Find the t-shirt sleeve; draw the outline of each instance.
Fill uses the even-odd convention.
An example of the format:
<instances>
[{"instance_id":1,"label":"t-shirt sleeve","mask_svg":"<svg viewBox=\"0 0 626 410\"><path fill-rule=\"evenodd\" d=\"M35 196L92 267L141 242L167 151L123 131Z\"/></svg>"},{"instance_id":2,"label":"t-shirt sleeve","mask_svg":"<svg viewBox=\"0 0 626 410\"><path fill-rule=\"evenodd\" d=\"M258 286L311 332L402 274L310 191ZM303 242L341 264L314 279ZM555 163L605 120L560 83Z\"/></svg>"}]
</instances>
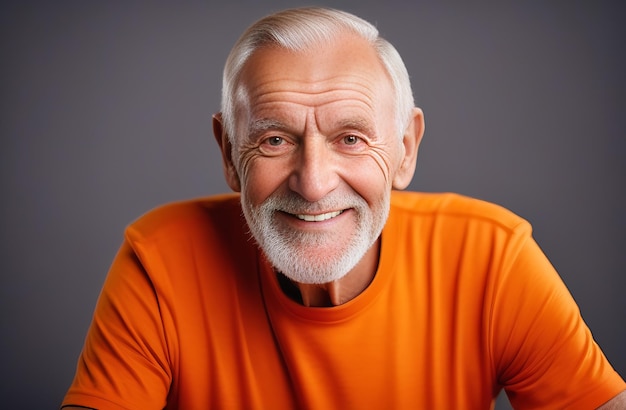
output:
<instances>
[{"instance_id":1,"label":"t-shirt sleeve","mask_svg":"<svg viewBox=\"0 0 626 410\"><path fill-rule=\"evenodd\" d=\"M596 408L626 388L624 381L613 369L600 349L582 318L574 300L555 270L530 235L529 230L518 234L509 249L508 259L496 286L492 307L492 325L491 334L496 370L513 406L517 409L577 408L584 409Z\"/></svg>"},{"instance_id":2,"label":"t-shirt sleeve","mask_svg":"<svg viewBox=\"0 0 626 410\"><path fill-rule=\"evenodd\" d=\"M100 409L161 409L165 407L171 379L171 369L157 296L154 287L131 247L126 242L121 248L112 265L97 304L91 326L88 332L83 350L79 359L75 377L62 405L76 405Z\"/></svg>"}]
</instances>

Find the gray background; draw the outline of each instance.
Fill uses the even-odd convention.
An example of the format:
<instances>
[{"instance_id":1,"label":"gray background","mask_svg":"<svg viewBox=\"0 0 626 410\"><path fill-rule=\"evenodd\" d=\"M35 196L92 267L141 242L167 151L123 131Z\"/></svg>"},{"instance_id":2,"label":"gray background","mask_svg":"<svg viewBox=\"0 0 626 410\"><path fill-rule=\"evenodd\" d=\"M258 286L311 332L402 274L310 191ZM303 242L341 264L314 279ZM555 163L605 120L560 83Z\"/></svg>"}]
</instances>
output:
<instances>
[{"instance_id":1,"label":"gray background","mask_svg":"<svg viewBox=\"0 0 626 410\"><path fill-rule=\"evenodd\" d=\"M70 381L99 290L122 237L124 226L150 208L165 202L226 191L210 123L211 114L218 110L222 63L237 37L253 20L274 10L305 3L274 0L268 3L249 1L217 5L204 2L162 3L61 1L0 3L0 18L1 248L0 259L0 404L28 409L57 407ZM425 110L427 129L411 190L454 191L500 203L533 222L537 239L570 288L598 342L620 374L626 375L625 281L626 231L624 179L626 175L624 9L619 2L528 2L504 5L456 2L350 2L318 2L352 11L375 23L403 54L411 75L418 104Z\"/></svg>"}]
</instances>

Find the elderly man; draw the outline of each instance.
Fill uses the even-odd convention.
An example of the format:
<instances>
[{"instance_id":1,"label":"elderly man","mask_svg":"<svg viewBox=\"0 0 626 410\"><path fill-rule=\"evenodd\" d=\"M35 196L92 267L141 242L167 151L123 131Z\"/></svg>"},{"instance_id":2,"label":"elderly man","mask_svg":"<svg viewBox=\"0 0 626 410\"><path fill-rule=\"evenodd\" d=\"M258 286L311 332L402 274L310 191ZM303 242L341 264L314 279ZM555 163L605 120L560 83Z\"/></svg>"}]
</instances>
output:
<instances>
[{"instance_id":1,"label":"elderly man","mask_svg":"<svg viewBox=\"0 0 626 410\"><path fill-rule=\"evenodd\" d=\"M504 387L516 408L592 408L624 405L626 386L594 342L565 286L531 237L530 224L498 206L455 195L399 192L411 181L424 128L423 114L414 105L407 72L397 51L370 24L354 16L334 10L309 8L285 11L265 18L248 29L234 47L225 66L222 111L214 116L214 133L223 155L224 172L230 188L239 193L168 205L151 212L131 225L102 291L73 383L64 399L65 406L111 409L215 409L490 408L497 393Z\"/></svg>"}]
</instances>

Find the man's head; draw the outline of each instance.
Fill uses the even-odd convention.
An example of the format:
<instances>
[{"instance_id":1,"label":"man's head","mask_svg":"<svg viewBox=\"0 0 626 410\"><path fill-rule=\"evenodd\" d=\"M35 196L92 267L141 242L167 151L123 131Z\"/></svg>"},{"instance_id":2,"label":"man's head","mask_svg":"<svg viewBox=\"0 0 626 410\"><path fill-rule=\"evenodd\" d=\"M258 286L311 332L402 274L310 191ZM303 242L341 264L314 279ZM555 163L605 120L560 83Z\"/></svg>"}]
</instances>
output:
<instances>
[{"instance_id":1,"label":"man's head","mask_svg":"<svg viewBox=\"0 0 626 410\"><path fill-rule=\"evenodd\" d=\"M414 108L407 72L398 54L389 43L379 38L375 28L362 20L343 12L320 9L296 9L262 19L245 32L232 51L225 68L222 115L215 117L214 130L223 152L225 173L230 186L241 193L243 211L252 233L274 266L293 280L303 283L325 283L341 278L359 263L379 237L388 215L391 188L405 189L412 177L419 143L423 130L422 112Z\"/></svg>"}]
</instances>

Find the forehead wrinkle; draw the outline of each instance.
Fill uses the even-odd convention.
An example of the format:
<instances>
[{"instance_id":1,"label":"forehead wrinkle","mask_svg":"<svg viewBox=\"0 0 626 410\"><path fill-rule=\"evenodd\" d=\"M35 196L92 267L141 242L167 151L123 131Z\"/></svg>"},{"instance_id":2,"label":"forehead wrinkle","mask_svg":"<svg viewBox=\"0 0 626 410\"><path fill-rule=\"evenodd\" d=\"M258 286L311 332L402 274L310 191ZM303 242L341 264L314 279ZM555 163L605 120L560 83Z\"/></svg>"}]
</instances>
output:
<instances>
[{"instance_id":1,"label":"forehead wrinkle","mask_svg":"<svg viewBox=\"0 0 626 410\"><path fill-rule=\"evenodd\" d=\"M251 96L250 100L253 110L259 110L268 105L296 105L309 107L326 105L340 103L352 103L355 105L364 105L373 111L375 107L375 96L362 93L358 93L358 97L352 90L333 90L333 91L314 93L305 93L297 91L274 91L260 94L256 96Z\"/></svg>"},{"instance_id":2,"label":"forehead wrinkle","mask_svg":"<svg viewBox=\"0 0 626 410\"><path fill-rule=\"evenodd\" d=\"M275 92L282 93L284 98L274 98L268 94L265 95L251 103L252 117L257 116L261 118L281 118L286 119L290 118L296 107L303 107L307 109L312 109L316 112L327 116L329 112L336 117L345 112L344 117L354 117L355 120L353 125L360 125L363 129L365 118L361 115L355 113L363 110L366 117L368 113L373 114L377 111L376 100L371 96L364 96L364 98L356 98L348 92L335 92L331 95L319 95L318 98L311 99L311 96L304 96L300 93L292 92ZM287 125L285 122L281 125ZM294 94L289 96L286 94Z\"/></svg>"},{"instance_id":3,"label":"forehead wrinkle","mask_svg":"<svg viewBox=\"0 0 626 410\"><path fill-rule=\"evenodd\" d=\"M371 83L366 76L360 76L364 81L359 81L354 79L355 75L350 76L338 76L332 77L322 80L313 79L309 80L275 79L267 81L260 81L253 86L247 85L246 86L250 100L264 101L265 99L282 94L288 97L297 97L299 94L303 98L328 95L338 94L343 95L358 95L371 102L374 98L375 90L380 85ZM343 85L338 88L337 84ZM347 96L343 98L351 98Z\"/></svg>"}]
</instances>

